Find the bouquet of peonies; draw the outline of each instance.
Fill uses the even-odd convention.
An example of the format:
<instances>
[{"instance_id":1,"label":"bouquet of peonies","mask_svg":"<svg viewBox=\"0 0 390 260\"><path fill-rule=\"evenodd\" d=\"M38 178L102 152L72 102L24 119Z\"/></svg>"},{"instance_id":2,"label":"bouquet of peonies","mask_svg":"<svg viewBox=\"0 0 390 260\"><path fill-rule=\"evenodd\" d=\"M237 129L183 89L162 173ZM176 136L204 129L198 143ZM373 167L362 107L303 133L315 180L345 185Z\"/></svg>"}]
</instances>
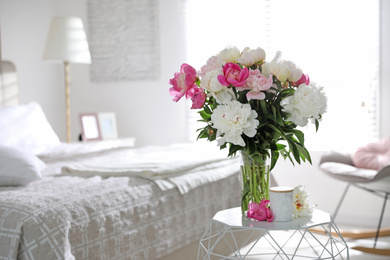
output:
<instances>
[{"instance_id":1,"label":"bouquet of peonies","mask_svg":"<svg viewBox=\"0 0 390 260\"><path fill-rule=\"evenodd\" d=\"M243 151L257 161L263 161L264 156L271 158L271 169L274 167L280 155L290 159L292 163L307 160L311 162L310 156L304 144L304 134L296 128L307 125L309 121L315 124L317 132L321 117L325 113L327 100L322 88L311 82L308 75L304 74L300 68L291 61L282 60L280 51L271 61L266 62L266 55L264 50L260 48L254 49L245 48L242 52L235 47L225 49L215 56L211 57L199 72L187 64L183 64L180 69L169 82L172 86L169 90L170 94L174 97L173 101L177 102L183 97L192 100L192 109L200 109L199 113L205 125L199 132L198 138L206 138L210 141L216 140L221 148L229 147L228 156L235 155L237 151Z\"/></svg>"}]
</instances>

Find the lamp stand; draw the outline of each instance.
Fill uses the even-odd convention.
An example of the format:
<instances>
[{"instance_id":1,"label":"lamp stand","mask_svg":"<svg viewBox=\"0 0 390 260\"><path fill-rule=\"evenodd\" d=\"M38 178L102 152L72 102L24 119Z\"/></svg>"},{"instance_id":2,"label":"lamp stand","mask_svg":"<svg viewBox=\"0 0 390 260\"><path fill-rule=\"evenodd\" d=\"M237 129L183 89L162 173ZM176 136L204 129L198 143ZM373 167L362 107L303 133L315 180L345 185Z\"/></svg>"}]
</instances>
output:
<instances>
[{"instance_id":1,"label":"lamp stand","mask_svg":"<svg viewBox=\"0 0 390 260\"><path fill-rule=\"evenodd\" d=\"M67 143L70 143L71 141L71 136L70 117L70 99L69 94L70 96L69 81L69 62L65 61L64 63L65 75L65 92L66 116L66 139Z\"/></svg>"}]
</instances>

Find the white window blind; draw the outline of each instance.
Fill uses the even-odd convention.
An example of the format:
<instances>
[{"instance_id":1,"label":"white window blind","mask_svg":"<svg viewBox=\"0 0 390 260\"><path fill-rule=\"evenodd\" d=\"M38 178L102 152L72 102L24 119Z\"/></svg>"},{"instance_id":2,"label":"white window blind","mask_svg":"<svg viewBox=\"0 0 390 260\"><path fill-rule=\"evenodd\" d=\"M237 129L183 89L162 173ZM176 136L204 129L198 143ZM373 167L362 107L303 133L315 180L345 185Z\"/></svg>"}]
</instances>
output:
<instances>
[{"instance_id":1,"label":"white window blind","mask_svg":"<svg viewBox=\"0 0 390 260\"><path fill-rule=\"evenodd\" d=\"M293 1L285 0L187 0L186 8L187 42L187 63L198 69L206 63L207 59L229 45L237 46L241 50L245 47L255 48L262 47L267 53L267 62L274 58L276 51L281 50L283 59L293 61L317 84L323 86L328 98L328 109L316 134L314 125L304 128L306 144L309 150L350 149L378 138L379 122L379 42L379 0L365 0L297 0ZM195 140L197 136L196 129L205 125L196 121L200 118L195 110L188 110L188 140Z\"/></svg>"}]
</instances>

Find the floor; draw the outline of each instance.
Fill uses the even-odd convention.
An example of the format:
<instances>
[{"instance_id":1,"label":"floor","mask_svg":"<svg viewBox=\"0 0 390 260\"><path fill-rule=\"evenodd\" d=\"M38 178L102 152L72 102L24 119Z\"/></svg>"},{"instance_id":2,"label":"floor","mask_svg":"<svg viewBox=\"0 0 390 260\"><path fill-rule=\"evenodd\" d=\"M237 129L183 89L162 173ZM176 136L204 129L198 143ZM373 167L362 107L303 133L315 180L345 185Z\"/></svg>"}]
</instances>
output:
<instances>
[{"instance_id":1,"label":"floor","mask_svg":"<svg viewBox=\"0 0 390 260\"><path fill-rule=\"evenodd\" d=\"M363 246L372 248L374 244L374 238L370 239L364 239L354 240L345 238L346 241L350 249L350 259L353 260L390 260L390 256L377 255L366 253L352 249L352 247L359 246ZM390 237L379 237L376 246L376 248L381 249L390 249ZM338 228L343 229L355 229L358 227L351 227L341 226Z\"/></svg>"},{"instance_id":2,"label":"floor","mask_svg":"<svg viewBox=\"0 0 390 260\"><path fill-rule=\"evenodd\" d=\"M390 256L377 255L366 253L361 252L353 249L350 249L350 259L353 260L389 260ZM373 240L359 240L357 241L347 241L347 243L350 248L354 246L361 246L372 247L373 245ZM390 249L390 239L387 237L386 239L380 238L379 242L377 244L376 248Z\"/></svg>"},{"instance_id":3,"label":"floor","mask_svg":"<svg viewBox=\"0 0 390 260\"><path fill-rule=\"evenodd\" d=\"M372 248L374 244L374 239L362 239L356 240L345 238L344 239L348 246L349 250L349 254L350 260L390 260L390 256L378 255L367 253L352 249L352 247L359 246L369 247ZM376 248L385 249L390 249L390 237L379 237L378 242L377 240ZM246 257L245 260L281 259L289 259L289 258L282 256L254 256L252 257ZM348 259L346 251L343 251L342 255L334 259ZM314 259L316 258L312 258L295 256L294 258L290 257L290 259ZM288 237L292 234L286 231L285 236ZM339 227L340 230L351 228L347 227ZM250 253L257 253L254 247ZM332 259L326 257L323 259ZM357 229L354 226L353 229ZM250 244L247 248L250 248ZM270 247L269 245L269 249L273 249ZM301 253L306 251L299 252Z\"/></svg>"}]
</instances>

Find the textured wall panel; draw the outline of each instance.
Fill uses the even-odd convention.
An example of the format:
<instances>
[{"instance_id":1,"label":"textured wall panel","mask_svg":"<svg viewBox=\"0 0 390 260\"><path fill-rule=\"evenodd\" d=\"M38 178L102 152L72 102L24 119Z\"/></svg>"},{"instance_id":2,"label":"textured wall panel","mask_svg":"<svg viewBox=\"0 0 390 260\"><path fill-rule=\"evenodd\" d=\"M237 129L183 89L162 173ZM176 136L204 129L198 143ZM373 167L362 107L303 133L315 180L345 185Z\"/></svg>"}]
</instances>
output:
<instances>
[{"instance_id":1,"label":"textured wall panel","mask_svg":"<svg viewBox=\"0 0 390 260\"><path fill-rule=\"evenodd\" d=\"M91 82L108 82L157 79L160 71L159 64L159 53L158 0L88 0L89 43L92 58L91 73Z\"/></svg>"}]
</instances>

